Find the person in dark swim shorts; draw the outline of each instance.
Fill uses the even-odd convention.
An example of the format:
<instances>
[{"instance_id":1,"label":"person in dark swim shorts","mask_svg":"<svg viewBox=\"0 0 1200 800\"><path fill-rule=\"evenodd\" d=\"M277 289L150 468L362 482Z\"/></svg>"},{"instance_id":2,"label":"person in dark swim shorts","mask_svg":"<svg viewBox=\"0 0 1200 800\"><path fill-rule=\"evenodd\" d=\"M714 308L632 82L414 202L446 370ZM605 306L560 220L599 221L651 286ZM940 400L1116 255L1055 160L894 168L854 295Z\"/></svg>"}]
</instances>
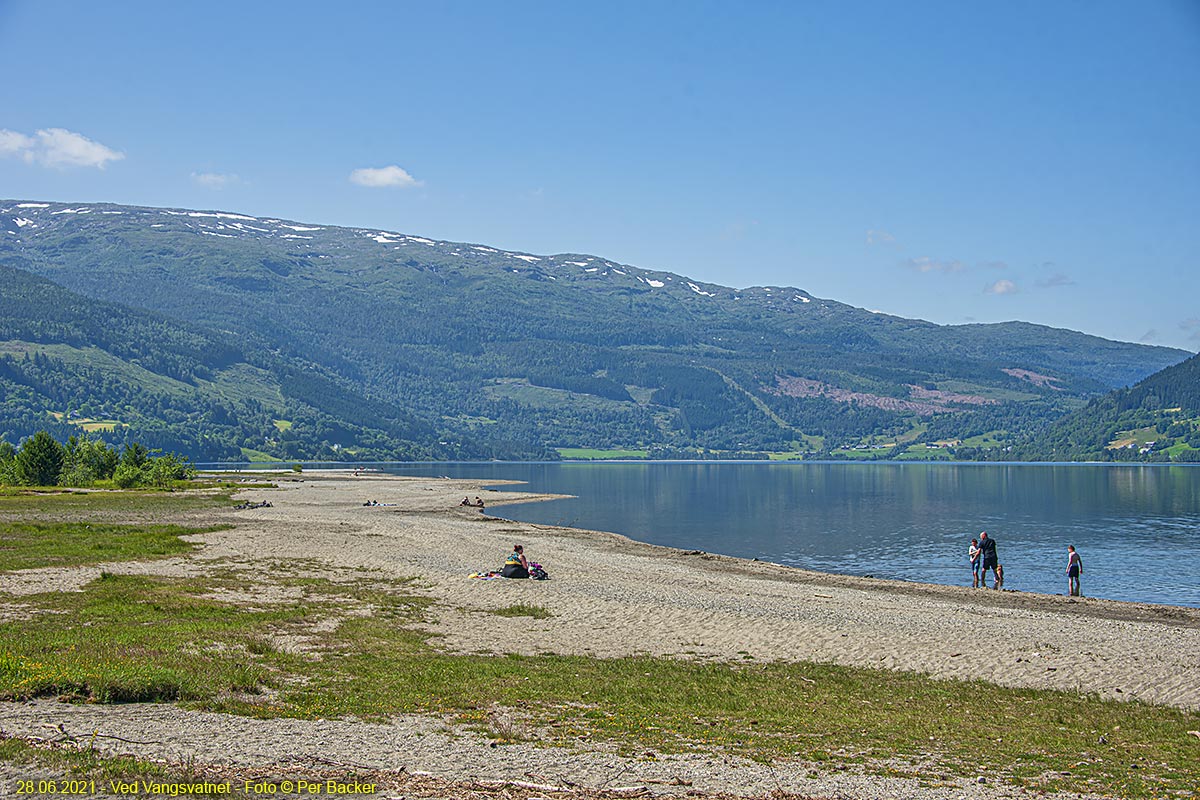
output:
<instances>
[{"instance_id":1,"label":"person in dark swim shorts","mask_svg":"<svg viewBox=\"0 0 1200 800\"><path fill-rule=\"evenodd\" d=\"M994 580L994 588L999 589L1002 583L1002 579L998 570L998 558L995 540L989 537L987 532L981 532L979 539L979 546L981 553L982 585L986 587L987 572L992 569Z\"/></svg>"},{"instance_id":2,"label":"person in dark swim shorts","mask_svg":"<svg viewBox=\"0 0 1200 800\"><path fill-rule=\"evenodd\" d=\"M1073 545L1068 545L1068 562L1066 572L1068 579L1068 584L1069 596L1081 596L1081 584L1082 562L1080 557Z\"/></svg>"}]
</instances>

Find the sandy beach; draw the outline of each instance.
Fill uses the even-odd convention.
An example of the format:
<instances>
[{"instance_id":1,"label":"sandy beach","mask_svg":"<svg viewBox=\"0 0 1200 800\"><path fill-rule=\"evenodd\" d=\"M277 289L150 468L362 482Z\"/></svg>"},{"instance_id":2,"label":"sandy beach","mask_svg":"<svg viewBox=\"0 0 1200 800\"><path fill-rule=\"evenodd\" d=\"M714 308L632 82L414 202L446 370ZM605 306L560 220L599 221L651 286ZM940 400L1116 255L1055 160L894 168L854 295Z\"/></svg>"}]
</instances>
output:
<instances>
[{"instance_id":1,"label":"sandy beach","mask_svg":"<svg viewBox=\"0 0 1200 800\"><path fill-rule=\"evenodd\" d=\"M197 553L168 560L102 565L108 571L174 575L203 574L207 564L257 566L302 561L341 575L369 570L386 577L422 579L416 591L435 600L429 628L440 635L439 646L461 653L562 653L609 657L640 654L707 660L810 661L921 672L939 678L976 678L1006 686L1075 690L1107 697L1200 710L1200 688L1191 672L1200 662L1200 610L1194 609L832 576L764 563L644 545L613 534L517 523L457 505L464 495L485 497L488 504L537 501L546 497L515 491L483 491L476 482L331 472L281 482L278 489L245 491L239 498L271 501L271 508L194 512L190 524L234 523L234 529L201 535ZM408 796L469 796L462 781L502 781L518 773L535 788L507 787L512 796L537 796L551 785L587 790L636 785L651 793L730 793L755 797L779 790L820 797L1023 797L1012 787L963 780L932 789L909 780L811 774L806 764L768 766L726 757L672 756L649 762L620 758L609 751L573 752L525 745L494 747L477 735L451 729L445 721L413 717L382 726L348 721L261 721L154 706L73 706L41 701L27 704L0 704L0 730L10 735L45 737L55 724L76 733L100 728L119 739L103 740L106 748L153 758L251 767L280 762L283 753L295 763L347 762L374 769L429 774L404 789ZM0 576L0 590L13 595L78 588L97 576L102 566L24 571ZM515 541L551 572L551 581L470 580L472 572L498 568ZM512 620L501 626L487 611L522 601L551 610L553 618Z\"/></svg>"}]
</instances>

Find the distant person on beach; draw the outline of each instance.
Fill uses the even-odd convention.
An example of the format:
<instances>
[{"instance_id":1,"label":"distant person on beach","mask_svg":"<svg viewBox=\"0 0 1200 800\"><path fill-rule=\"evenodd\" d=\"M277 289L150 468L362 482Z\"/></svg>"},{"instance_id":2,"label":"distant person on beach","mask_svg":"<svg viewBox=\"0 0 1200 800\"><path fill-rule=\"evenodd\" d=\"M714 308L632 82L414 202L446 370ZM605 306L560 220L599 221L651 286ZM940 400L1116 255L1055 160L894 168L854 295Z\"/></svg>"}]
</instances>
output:
<instances>
[{"instance_id":1,"label":"distant person on beach","mask_svg":"<svg viewBox=\"0 0 1200 800\"><path fill-rule=\"evenodd\" d=\"M508 557L504 564L501 574L506 578L529 578L529 564L523 552L523 545L516 544L513 551Z\"/></svg>"},{"instance_id":2,"label":"distant person on beach","mask_svg":"<svg viewBox=\"0 0 1200 800\"><path fill-rule=\"evenodd\" d=\"M1081 596L1081 585L1082 563L1081 558L1075 549L1073 545L1068 545L1068 559L1066 571L1068 579L1068 589L1069 596Z\"/></svg>"},{"instance_id":3,"label":"distant person on beach","mask_svg":"<svg viewBox=\"0 0 1200 800\"><path fill-rule=\"evenodd\" d=\"M484 501L478 496L476 496L474 505L479 508L484 508Z\"/></svg>"},{"instance_id":4,"label":"distant person on beach","mask_svg":"<svg viewBox=\"0 0 1200 800\"><path fill-rule=\"evenodd\" d=\"M471 506L472 504L468 496L464 496L463 500L461 501L460 506Z\"/></svg>"},{"instance_id":5,"label":"distant person on beach","mask_svg":"<svg viewBox=\"0 0 1200 800\"><path fill-rule=\"evenodd\" d=\"M977 539L972 539L969 548L969 557L973 578L973 588L980 588L980 582L981 551Z\"/></svg>"},{"instance_id":6,"label":"distant person on beach","mask_svg":"<svg viewBox=\"0 0 1200 800\"><path fill-rule=\"evenodd\" d=\"M986 588L987 574L990 568L994 576L994 588L999 589L1002 585L1002 573L998 566L998 558L995 540L988 536L986 530L979 535L979 546L981 553L982 586Z\"/></svg>"}]
</instances>

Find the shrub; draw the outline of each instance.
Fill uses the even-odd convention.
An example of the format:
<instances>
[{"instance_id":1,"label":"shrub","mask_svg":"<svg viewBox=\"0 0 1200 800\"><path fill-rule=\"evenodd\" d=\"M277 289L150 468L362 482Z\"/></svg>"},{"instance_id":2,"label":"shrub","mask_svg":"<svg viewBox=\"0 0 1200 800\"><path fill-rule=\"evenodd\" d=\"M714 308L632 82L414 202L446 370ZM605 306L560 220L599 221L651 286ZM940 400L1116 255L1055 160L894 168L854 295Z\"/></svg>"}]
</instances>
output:
<instances>
[{"instance_id":1,"label":"shrub","mask_svg":"<svg viewBox=\"0 0 1200 800\"><path fill-rule=\"evenodd\" d=\"M23 442L14 459L14 470L17 483L25 485L45 486L56 485L63 467L65 456L64 448L46 431L40 431Z\"/></svg>"}]
</instances>

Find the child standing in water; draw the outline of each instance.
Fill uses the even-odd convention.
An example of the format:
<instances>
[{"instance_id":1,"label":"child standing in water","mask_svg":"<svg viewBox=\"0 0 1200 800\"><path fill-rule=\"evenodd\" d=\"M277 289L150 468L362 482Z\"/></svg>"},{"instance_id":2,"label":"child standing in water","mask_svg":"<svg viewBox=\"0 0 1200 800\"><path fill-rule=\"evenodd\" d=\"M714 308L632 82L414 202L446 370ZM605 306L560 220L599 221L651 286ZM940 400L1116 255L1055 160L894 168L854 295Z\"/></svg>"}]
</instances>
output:
<instances>
[{"instance_id":1,"label":"child standing in water","mask_svg":"<svg viewBox=\"0 0 1200 800\"><path fill-rule=\"evenodd\" d=\"M1068 545L1068 560L1066 572L1068 579L1068 584L1069 596L1081 596L1081 582L1082 564L1080 556L1076 551L1073 545Z\"/></svg>"},{"instance_id":2,"label":"child standing in water","mask_svg":"<svg viewBox=\"0 0 1200 800\"><path fill-rule=\"evenodd\" d=\"M976 539L972 539L969 548L969 557L973 578L973 588L979 588L981 577L980 573L981 557L981 550Z\"/></svg>"}]
</instances>

